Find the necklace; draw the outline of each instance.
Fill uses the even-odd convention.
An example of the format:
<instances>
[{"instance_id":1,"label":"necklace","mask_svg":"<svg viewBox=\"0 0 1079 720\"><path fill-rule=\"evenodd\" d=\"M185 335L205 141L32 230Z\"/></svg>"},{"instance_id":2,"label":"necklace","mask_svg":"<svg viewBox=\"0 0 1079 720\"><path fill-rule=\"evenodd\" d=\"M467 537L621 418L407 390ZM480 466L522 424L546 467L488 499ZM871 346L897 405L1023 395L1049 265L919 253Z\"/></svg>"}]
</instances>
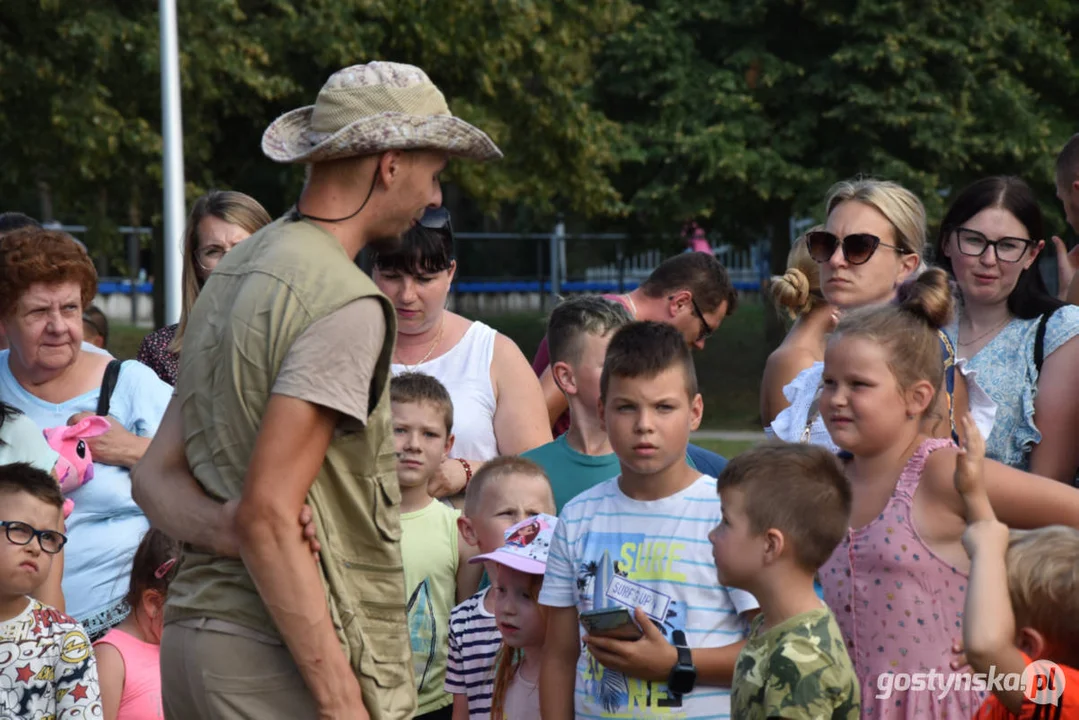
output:
<instances>
[{"instance_id":1,"label":"necklace","mask_svg":"<svg viewBox=\"0 0 1079 720\"><path fill-rule=\"evenodd\" d=\"M411 366L401 361L398 353L398 362L405 367L407 372L411 372L428 360L438 346L441 340L443 335L445 314L443 314L440 320L439 329L433 342L421 360Z\"/></svg>"},{"instance_id":2,"label":"necklace","mask_svg":"<svg viewBox=\"0 0 1079 720\"><path fill-rule=\"evenodd\" d=\"M634 302L628 293L624 293L621 297L623 297L630 306L630 310L632 315L635 321L637 318L637 310Z\"/></svg>"},{"instance_id":3,"label":"necklace","mask_svg":"<svg viewBox=\"0 0 1079 720\"><path fill-rule=\"evenodd\" d=\"M1011 316L1004 318L1004 321L995 326L972 339L969 339L965 342L960 340L958 344L968 347L978 342L993 333L997 332L1011 321ZM958 328L957 330L957 341L958 339Z\"/></svg>"}]
</instances>

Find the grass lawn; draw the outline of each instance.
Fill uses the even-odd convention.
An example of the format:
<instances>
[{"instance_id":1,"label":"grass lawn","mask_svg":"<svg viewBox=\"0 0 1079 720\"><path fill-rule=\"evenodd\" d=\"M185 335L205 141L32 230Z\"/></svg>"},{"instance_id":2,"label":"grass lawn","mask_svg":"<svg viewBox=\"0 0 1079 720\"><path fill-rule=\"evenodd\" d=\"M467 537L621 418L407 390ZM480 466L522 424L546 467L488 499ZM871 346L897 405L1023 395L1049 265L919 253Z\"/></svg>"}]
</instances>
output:
<instances>
[{"instance_id":1,"label":"grass lawn","mask_svg":"<svg viewBox=\"0 0 1079 720\"><path fill-rule=\"evenodd\" d=\"M748 441L732 441L720 440L702 439L693 441L694 444L718 454L728 459L732 458L744 451L752 447L755 443Z\"/></svg>"},{"instance_id":2,"label":"grass lawn","mask_svg":"<svg viewBox=\"0 0 1079 720\"><path fill-rule=\"evenodd\" d=\"M765 342L764 314L768 310L754 297L743 298L735 314L726 320L707 344L705 351L694 353L700 389L704 400L704 418L701 428L733 430L760 430L759 411L760 379L769 350ZM529 361L533 356L545 331L545 317L539 313L518 313L478 318L516 341ZM147 330L113 323L110 329L110 351L119 358L129 359L134 357ZM748 442L702 441L702 445L729 458L749 446Z\"/></svg>"}]
</instances>

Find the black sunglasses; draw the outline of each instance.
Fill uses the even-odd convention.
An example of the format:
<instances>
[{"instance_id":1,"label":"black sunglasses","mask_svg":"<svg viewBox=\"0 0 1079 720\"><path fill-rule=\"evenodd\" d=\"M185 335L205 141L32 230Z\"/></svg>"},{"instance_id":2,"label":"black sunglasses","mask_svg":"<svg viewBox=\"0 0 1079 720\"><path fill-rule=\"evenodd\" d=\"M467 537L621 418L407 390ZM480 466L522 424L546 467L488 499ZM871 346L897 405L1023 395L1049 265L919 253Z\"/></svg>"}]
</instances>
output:
<instances>
[{"instance_id":1,"label":"black sunglasses","mask_svg":"<svg viewBox=\"0 0 1079 720\"><path fill-rule=\"evenodd\" d=\"M807 233L806 238L807 247L809 254L813 260L821 264L829 262L838 247L841 247L844 258L850 265L859 265L868 262L878 247L885 247L893 249L902 254L910 254L909 250L882 242L880 238L874 235L866 233L857 233L846 236L841 240L833 233L821 230Z\"/></svg>"},{"instance_id":2,"label":"black sunglasses","mask_svg":"<svg viewBox=\"0 0 1079 720\"><path fill-rule=\"evenodd\" d=\"M429 208L419 220L419 224L426 228L434 230L444 230L448 232L452 238L453 233L450 212L443 207Z\"/></svg>"},{"instance_id":3,"label":"black sunglasses","mask_svg":"<svg viewBox=\"0 0 1079 720\"><path fill-rule=\"evenodd\" d=\"M61 532L50 530L38 530L25 523L17 521L0 521L0 526L5 527L7 540L16 545L23 546L27 545L36 537L43 552L50 554L57 554L62 550L67 541L67 537Z\"/></svg>"}]
</instances>

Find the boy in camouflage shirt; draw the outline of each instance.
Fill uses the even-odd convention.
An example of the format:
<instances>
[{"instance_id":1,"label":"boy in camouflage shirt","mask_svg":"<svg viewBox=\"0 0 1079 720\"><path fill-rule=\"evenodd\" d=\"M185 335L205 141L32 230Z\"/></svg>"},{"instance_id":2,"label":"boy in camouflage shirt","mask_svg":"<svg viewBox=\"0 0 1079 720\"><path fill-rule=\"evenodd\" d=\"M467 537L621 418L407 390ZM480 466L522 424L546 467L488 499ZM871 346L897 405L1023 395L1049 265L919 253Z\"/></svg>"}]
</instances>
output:
<instances>
[{"instance_id":1,"label":"boy in camouflage shirt","mask_svg":"<svg viewBox=\"0 0 1079 720\"><path fill-rule=\"evenodd\" d=\"M736 662L732 686L731 716L740 720L762 720L769 718L856 720L860 717L860 687L835 618L815 593L813 577L847 532L851 509L851 491L835 457L821 447L769 441L733 459L719 476L717 485L722 504L722 522L709 534L720 583L750 591L759 601L761 612L753 621L749 637Z\"/></svg>"}]
</instances>

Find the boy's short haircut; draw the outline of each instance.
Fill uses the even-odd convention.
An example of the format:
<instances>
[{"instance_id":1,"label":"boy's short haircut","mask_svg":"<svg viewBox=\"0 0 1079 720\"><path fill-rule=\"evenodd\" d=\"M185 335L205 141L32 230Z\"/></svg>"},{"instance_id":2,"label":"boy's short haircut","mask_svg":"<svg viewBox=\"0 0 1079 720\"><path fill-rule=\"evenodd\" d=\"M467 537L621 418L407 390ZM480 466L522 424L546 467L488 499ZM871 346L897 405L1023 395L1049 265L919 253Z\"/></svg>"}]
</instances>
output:
<instances>
[{"instance_id":1,"label":"boy's short haircut","mask_svg":"<svg viewBox=\"0 0 1079 720\"><path fill-rule=\"evenodd\" d=\"M427 374L416 372L407 372L391 378L390 389L391 403L417 403L426 402L431 404L443 414L447 435L452 432L453 420L453 407L452 400L445 386L437 379Z\"/></svg>"},{"instance_id":2,"label":"boy's short haircut","mask_svg":"<svg viewBox=\"0 0 1079 720\"><path fill-rule=\"evenodd\" d=\"M100 308L95 305L91 305L83 312L83 320L84 324L89 324L102 338L103 342L107 347L108 341L109 329L107 317Z\"/></svg>"},{"instance_id":3,"label":"boy's short haircut","mask_svg":"<svg viewBox=\"0 0 1079 720\"><path fill-rule=\"evenodd\" d=\"M577 363L583 350L581 338L586 334L604 337L610 333L633 321L632 315L622 304L597 296L580 296L563 301L551 313L548 324L547 333L551 363L560 362Z\"/></svg>"},{"instance_id":4,"label":"boy's short haircut","mask_svg":"<svg viewBox=\"0 0 1079 720\"><path fill-rule=\"evenodd\" d=\"M600 401L605 401L611 377L626 378L653 378L672 367L680 365L684 371L687 394L691 399L699 393L694 363L689 349L681 332L669 324L649 321L641 321L627 324L617 331L608 345L600 381Z\"/></svg>"},{"instance_id":5,"label":"boy's short haircut","mask_svg":"<svg viewBox=\"0 0 1079 720\"><path fill-rule=\"evenodd\" d=\"M734 314L738 301L737 292L726 269L713 255L702 252L685 252L669 258L656 267L639 288L644 294L652 298L664 297L687 289L704 313L714 312L723 302L727 303L726 316Z\"/></svg>"},{"instance_id":6,"label":"boy's short haircut","mask_svg":"<svg viewBox=\"0 0 1079 720\"><path fill-rule=\"evenodd\" d=\"M62 493L57 482L50 474L27 463L19 462L4 465L0 465L0 496L20 492L24 492L60 510L64 502Z\"/></svg>"},{"instance_id":7,"label":"boy's short haircut","mask_svg":"<svg viewBox=\"0 0 1079 720\"><path fill-rule=\"evenodd\" d=\"M1057 158L1055 172L1057 182L1069 185L1079 178L1079 132L1070 138L1065 144Z\"/></svg>"},{"instance_id":8,"label":"boy's short haircut","mask_svg":"<svg viewBox=\"0 0 1079 720\"><path fill-rule=\"evenodd\" d=\"M1012 530L1006 558L1008 585L1017 628L1030 627L1044 634L1054 652L1052 659L1074 667L1079 666L1079 560L1079 529L1063 526L1051 526L1033 530Z\"/></svg>"},{"instance_id":9,"label":"boy's short haircut","mask_svg":"<svg viewBox=\"0 0 1079 720\"><path fill-rule=\"evenodd\" d=\"M542 478L549 485L549 479L542 467L533 461L516 455L498 456L485 463L474 475L466 487L463 513L465 517L472 517L477 513L485 487L491 483L499 481L510 475L517 474ZM554 503L552 490L551 504L553 509Z\"/></svg>"},{"instance_id":10,"label":"boy's short haircut","mask_svg":"<svg viewBox=\"0 0 1079 720\"><path fill-rule=\"evenodd\" d=\"M852 504L850 485L836 457L823 447L806 444L792 444L779 441L767 441L732 458L718 477L717 489L736 488L744 493L746 513L753 533L761 534L773 528L783 533L798 563L807 570L816 572L827 560L848 531Z\"/></svg>"}]
</instances>

